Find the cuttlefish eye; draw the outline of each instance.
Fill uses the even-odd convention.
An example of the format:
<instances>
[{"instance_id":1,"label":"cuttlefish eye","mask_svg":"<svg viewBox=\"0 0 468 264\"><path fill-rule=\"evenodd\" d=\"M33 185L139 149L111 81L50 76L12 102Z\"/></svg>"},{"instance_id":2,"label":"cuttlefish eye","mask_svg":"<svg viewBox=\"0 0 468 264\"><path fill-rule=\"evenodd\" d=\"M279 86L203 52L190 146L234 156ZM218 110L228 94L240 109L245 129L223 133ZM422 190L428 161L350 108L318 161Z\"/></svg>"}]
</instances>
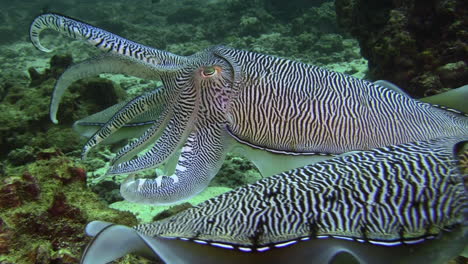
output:
<instances>
[{"instance_id":1,"label":"cuttlefish eye","mask_svg":"<svg viewBox=\"0 0 468 264\"><path fill-rule=\"evenodd\" d=\"M217 69L213 66L207 66L202 69L201 74L204 77L209 77L213 76L216 72Z\"/></svg>"}]
</instances>

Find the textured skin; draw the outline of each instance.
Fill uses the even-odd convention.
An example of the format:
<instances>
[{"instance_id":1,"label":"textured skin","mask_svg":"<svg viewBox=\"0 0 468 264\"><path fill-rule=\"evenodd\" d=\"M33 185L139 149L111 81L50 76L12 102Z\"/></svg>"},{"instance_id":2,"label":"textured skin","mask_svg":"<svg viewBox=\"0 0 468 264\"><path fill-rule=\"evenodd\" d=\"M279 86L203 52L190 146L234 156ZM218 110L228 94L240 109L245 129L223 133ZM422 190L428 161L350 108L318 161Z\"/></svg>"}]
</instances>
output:
<instances>
[{"instance_id":1,"label":"textured skin","mask_svg":"<svg viewBox=\"0 0 468 264\"><path fill-rule=\"evenodd\" d=\"M247 186L231 191L165 219L131 228L98 221L92 222L86 228L87 234L95 237L84 252L82 264L107 263L130 252L161 258L167 263L222 263L226 264L245 263L252 264L275 263L381 263L385 264L444 263L458 255L466 245L467 231L464 214L467 209L467 198L464 183L465 174L461 170L468 159L468 136L462 136L397 145L366 151L352 153L269 177Z\"/></svg>"},{"instance_id":2,"label":"textured skin","mask_svg":"<svg viewBox=\"0 0 468 264\"><path fill-rule=\"evenodd\" d=\"M453 152L453 145L462 140L468 140L468 136L460 138L444 138L436 140L418 142L354 153L266 178L248 186L242 187L209 200L174 216L151 224L137 226L136 230L145 235L156 236L180 237L228 244L238 247L259 248L307 237L313 239L320 237L341 237L390 246L414 242L421 242L464 222L463 212L467 209L467 200L462 175L458 167L458 161Z\"/></svg>"},{"instance_id":3,"label":"textured skin","mask_svg":"<svg viewBox=\"0 0 468 264\"><path fill-rule=\"evenodd\" d=\"M51 116L53 121L61 96L69 83L80 78L106 72L128 74L150 79L160 79L163 83L162 91L136 98L116 112L114 116L105 120L102 126L85 146L84 153L113 134L120 128L148 113L159 112L161 122L155 121L154 125L137 142L124 148L109 171L110 174L131 174L121 189L123 196L130 201L161 204L173 203L189 198L203 190L218 170L226 152L234 146L232 138L245 145L287 155L331 155L357 150L367 150L383 146L448 136L468 134L468 118L463 115L440 109L413 99L387 88L342 74L300 63L265 55L223 47L212 47L188 57L179 56L130 41L98 28L55 14L46 14L36 18L31 25L30 36L34 45L42 50L47 51L39 42L39 33L45 29L52 29L73 38L84 40L109 54L70 67L57 82L51 106ZM179 153L180 148L181 152L174 174L160 176L152 180L134 179L134 173L160 166ZM144 156L129 160L134 155L150 144L156 144Z\"/></svg>"}]
</instances>

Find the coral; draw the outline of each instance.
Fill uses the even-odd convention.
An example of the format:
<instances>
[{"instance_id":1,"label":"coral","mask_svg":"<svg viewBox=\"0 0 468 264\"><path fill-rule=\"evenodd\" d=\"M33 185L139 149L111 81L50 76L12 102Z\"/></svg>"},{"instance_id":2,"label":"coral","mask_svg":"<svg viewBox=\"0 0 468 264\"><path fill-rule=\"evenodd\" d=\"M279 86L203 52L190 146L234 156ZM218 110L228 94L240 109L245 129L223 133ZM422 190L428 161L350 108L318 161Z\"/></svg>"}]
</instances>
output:
<instances>
[{"instance_id":1,"label":"coral","mask_svg":"<svg viewBox=\"0 0 468 264\"><path fill-rule=\"evenodd\" d=\"M107 180L105 181L100 182L97 184L93 184L91 187L92 191L95 193L108 204L109 204L124 200L120 194L120 186L118 182Z\"/></svg>"},{"instance_id":2,"label":"coral","mask_svg":"<svg viewBox=\"0 0 468 264\"><path fill-rule=\"evenodd\" d=\"M39 153L37 161L26 166L7 169L6 175L0 185L0 243L0 263L77 263L82 250L90 239L84 235L84 228L87 223L95 219L129 225L133 225L137 223L133 215L109 209L96 195L86 188L86 173L84 169L65 156L58 149L49 149Z\"/></svg>"},{"instance_id":3,"label":"coral","mask_svg":"<svg viewBox=\"0 0 468 264\"><path fill-rule=\"evenodd\" d=\"M50 68L46 69L43 73L39 73L35 68L31 67L27 70L31 78L30 87L37 86L41 84L47 80L52 78L57 79L65 70L68 67L73 63L73 59L70 53L62 56L58 55L53 56L50 61Z\"/></svg>"},{"instance_id":4,"label":"coral","mask_svg":"<svg viewBox=\"0 0 468 264\"><path fill-rule=\"evenodd\" d=\"M335 0L337 19L340 25L351 32L359 41L363 55L369 62L370 75L374 79L387 79L400 86L406 88L409 93L415 96L422 96L440 91L446 88L460 87L468 82L468 68L459 62L468 61L468 44L463 40L467 40L467 18L468 2L461 0L435 1L403 1L341 0ZM453 74L449 74L447 69L457 66Z\"/></svg>"},{"instance_id":5,"label":"coral","mask_svg":"<svg viewBox=\"0 0 468 264\"><path fill-rule=\"evenodd\" d=\"M83 139L71 130L72 122L112 105L121 100L125 97L125 92L119 86L108 80L100 78L89 78L73 84L70 88L71 92L66 94L61 105L58 118L67 127L55 126L49 121L49 112L50 96L55 82L59 75L72 63L71 55L57 56L51 57L50 66L41 73L33 68L29 68L30 79L29 81L21 75L9 74L2 76L3 82L0 91L1 102L0 107L0 147L2 151L1 155L14 165L21 165L33 161L37 152L45 148L56 147L67 153L75 151L83 145Z\"/></svg>"},{"instance_id":6,"label":"coral","mask_svg":"<svg viewBox=\"0 0 468 264\"><path fill-rule=\"evenodd\" d=\"M248 160L238 156L229 153L226 158L220 170L210 184L210 186L226 186L231 188L235 188L243 185L250 184L262 178L257 168Z\"/></svg>"}]
</instances>

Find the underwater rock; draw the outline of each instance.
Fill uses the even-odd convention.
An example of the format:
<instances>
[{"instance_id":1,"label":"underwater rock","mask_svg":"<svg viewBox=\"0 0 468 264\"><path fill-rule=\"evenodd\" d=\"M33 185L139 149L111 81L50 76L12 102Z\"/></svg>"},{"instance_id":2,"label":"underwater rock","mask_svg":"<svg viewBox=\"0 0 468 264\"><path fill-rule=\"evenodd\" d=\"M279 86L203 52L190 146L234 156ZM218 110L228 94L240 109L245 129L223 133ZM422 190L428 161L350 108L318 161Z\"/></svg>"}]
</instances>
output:
<instances>
[{"instance_id":1,"label":"underwater rock","mask_svg":"<svg viewBox=\"0 0 468 264\"><path fill-rule=\"evenodd\" d=\"M244 185L253 183L258 180L262 178L260 173L253 163L246 159L236 155L228 153L225 159L221 168L210 184L210 186L220 186L232 188L236 188Z\"/></svg>"},{"instance_id":2,"label":"underwater rock","mask_svg":"<svg viewBox=\"0 0 468 264\"><path fill-rule=\"evenodd\" d=\"M441 82L448 86L455 87L459 84L457 83L451 83L451 82L462 79L464 78L464 74L468 73L468 67L465 61L458 61L458 62L448 63L438 68L436 72L440 78Z\"/></svg>"},{"instance_id":3,"label":"underwater rock","mask_svg":"<svg viewBox=\"0 0 468 264\"><path fill-rule=\"evenodd\" d=\"M2 180L2 186L0 186L0 209L15 208L21 206L29 201L35 201L39 199L40 191L40 186L39 186L36 178L26 171L21 177L9 177Z\"/></svg>"},{"instance_id":4,"label":"underwater rock","mask_svg":"<svg viewBox=\"0 0 468 264\"><path fill-rule=\"evenodd\" d=\"M66 128L55 126L49 122L49 115L48 111L50 100L47 95L51 93L57 78L72 62L72 57L68 55L56 55L50 61L50 67L41 73L33 68L29 69L30 79L25 76L17 74L13 72L0 76L1 83L0 88L0 121L1 125L0 130L0 156L14 166L20 166L34 161L38 152L45 148L56 147L66 154L78 150L83 143L81 138L70 128L71 123L76 120L116 103L125 97L125 91L111 81L99 78L90 78L73 84L70 90L64 97L66 106L60 111L61 123L68 126Z\"/></svg>"},{"instance_id":5,"label":"underwater rock","mask_svg":"<svg viewBox=\"0 0 468 264\"><path fill-rule=\"evenodd\" d=\"M468 67L457 67L457 74L448 74L443 68L447 65L453 65L461 61L468 61L468 44L461 40L467 38L467 18L468 2L463 0L433 1L404 1L336 0L335 4L338 23L358 39L361 47L362 55L369 60L369 68L372 79L386 79L402 87L408 87L407 91L412 95L421 97L427 94L439 91L443 88L452 88L461 86L468 82Z\"/></svg>"},{"instance_id":6,"label":"underwater rock","mask_svg":"<svg viewBox=\"0 0 468 264\"><path fill-rule=\"evenodd\" d=\"M86 104L86 111L89 113L94 113L99 111L105 108L113 105L124 100L126 96L126 92L117 84L107 79L96 77L81 80L70 86L70 91L77 94L75 95L80 97L77 99L84 104ZM77 117L73 117L73 120L70 120L72 115L63 115L63 114L58 116L62 123L63 118L70 122L75 121Z\"/></svg>"},{"instance_id":7,"label":"underwater rock","mask_svg":"<svg viewBox=\"0 0 468 264\"><path fill-rule=\"evenodd\" d=\"M85 170L56 149L49 149L39 152L37 162L21 167L8 167L0 184L0 263L78 263L82 249L89 240L84 234L83 230L86 223L97 217L106 219L110 221L122 221L132 224L136 223L135 217L129 213L121 212L111 209L86 187Z\"/></svg>"},{"instance_id":8,"label":"underwater rock","mask_svg":"<svg viewBox=\"0 0 468 264\"><path fill-rule=\"evenodd\" d=\"M97 194L102 199L107 203L110 204L123 200L122 196L120 194L120 185L114 181L110 180L105 180L107 181L103 181L91 186L92 191Z\"/></svg>"},{"instance_id":9,"label":"underwater rock","mask_svg":"<svg viewBox=\"0 0 468 264\"><path fill-rule=\"evenodd\" d=\"M47 80L52 78L53 79L57 79L65 70L69 66L73 63L72 57L69 53L65 55L55 55L51 58L50 63L50 68L46 69L43 73L39 73L36 69L32 67L27 70L30 76L31 81L30 83L30 87L36 86L41 84Z\"/></svg>"}]
</instances>

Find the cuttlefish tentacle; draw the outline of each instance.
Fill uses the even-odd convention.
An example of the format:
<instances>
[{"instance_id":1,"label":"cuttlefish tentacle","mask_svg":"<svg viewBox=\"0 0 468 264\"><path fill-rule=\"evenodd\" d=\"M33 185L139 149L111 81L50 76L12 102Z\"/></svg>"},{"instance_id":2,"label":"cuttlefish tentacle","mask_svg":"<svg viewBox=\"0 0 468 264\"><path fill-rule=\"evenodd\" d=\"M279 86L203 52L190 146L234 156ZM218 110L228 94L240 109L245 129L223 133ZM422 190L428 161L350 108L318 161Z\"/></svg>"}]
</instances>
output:
<instances>
[{"instance_id":1,"label":"cuttlefish tentacle","mask_svg":"<svg viewBox=\"0 0 468 264\"><path fill-rule=\"evenodd\" d=\"M50 106L50 118L54 123L58 123L56 116L57 114L59 104L65 91L73 82L87 77L91 77L103 73L126 74L128 75L146 79L159 80L162 72L174 72L179 69L175 67L166 67L156 66L133 58L115 54L106 54L104 55L98 56L70 66L60 77L55 84Z\"/></svg>"},{"instance_id":2,"label":"cuttlefish tentacle","mask_svg":"<svg viewBox=\"0 0 468 264\"><path fill-rule=\"evenodd\" d=\"M121 194L127 201L142 203L171 204L191 197L197 194L207 187L211 180L220 168L226 152L225 136L225 130L220 124L212 124L198 129L192 132L187 139L185 144L182 148L174 174L169 176L159 176L155 179L151 180L145 179L134 179L132 174L121 186Z\"/></svg>"},{"instance_id":3,"label":"cuttlefish tentacle","mask_svg":"<svg viewBox=\"0 0 468 264\"><path fill-rule=\"evenodd\" d=\"M198 109L198 97L196 91L192 89L189 89L184 91L179 95L178 102L184 102L175 104L172 111L173 113L171 119L168 121L167 126L162 133L161 137L157 139L155 145L146 153L142 156L113 166L107 172L108 175L117 174L134 173L146 169L157 167L163 163L181 147L191 131Z\"/></svg>"},{"instance_id":4,"label":"cuttlefish tentacle","mask_svg":"<svg viewBox=\"0 0 468 264\"><path fill-rule=\"evenodd\" d=\"M87 142L83 148L82 157L85 158L90 149L106 139L123 126L142 114L151 110L158 106L161 106L166 109L168 105L174 102L177 95L175 92L171 92L166 89L156 89L147 93L146 93L131 100L112 116ZM166 124L166 121L169 111L163 110L162 114L156 120L152 127L152 131L156 132L163 129Z\"/></svg>"},{"instance_id":5,"label":"cuttlefish tentacle","mask_svg":"<svg viewBox=\"0 0 468 264\"><path fill-rule=\"evenodd\" d=\"M170 66L183 64L187 60L185 57L176 55L169 52L156 49L128 40L105 30L93 26L58 14L49 13L36 17L32 23L30 29L30 38L35 47L44 52L51 52L52 50L46 48L40 43L39 36L42 31L48 29L52 29L68 37L76 39L83 39L90 44L104 51L122 55L126 57L130 57L154 65L163 65Z\"/></svg>"}]
</instances>

